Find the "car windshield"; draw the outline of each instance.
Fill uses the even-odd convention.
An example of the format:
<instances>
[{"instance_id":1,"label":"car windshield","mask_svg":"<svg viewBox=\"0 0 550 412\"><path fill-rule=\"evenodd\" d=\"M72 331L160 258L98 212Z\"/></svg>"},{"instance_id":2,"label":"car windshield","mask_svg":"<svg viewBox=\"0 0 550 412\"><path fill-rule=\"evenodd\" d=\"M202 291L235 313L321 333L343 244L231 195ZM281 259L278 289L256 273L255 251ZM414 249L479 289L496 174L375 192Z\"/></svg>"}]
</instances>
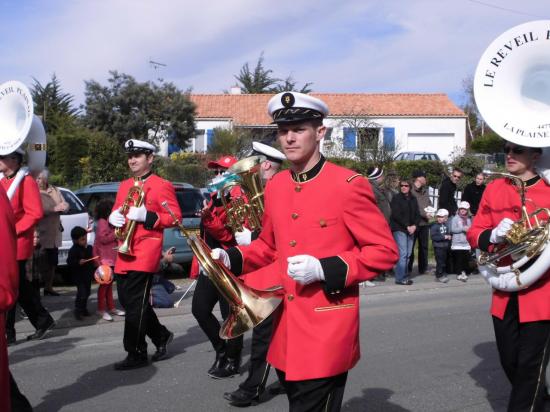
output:
<instances>
[{"instance_id":1,"label":"car windshield","mask_svg":"<svg viewBox=\"0 0 550 412\"><path fill-rule=\"evenodd\" d=\"M67 190L61 189L60 190L65 200L69 205L69 209L63 214L76 214L85 212L84 208L74 194Z\"/></svg>"},{"instance_id":2,"label":"car windshield","mask_svg":"<svg viewBox=\"0 0 550 412\"><path fill-rule=\"evenodd\" d=\"M199 190L177 190L176 193L177 198L183 217L195 217L202 208L204 198Z\"/></svg>"}]
</instances>

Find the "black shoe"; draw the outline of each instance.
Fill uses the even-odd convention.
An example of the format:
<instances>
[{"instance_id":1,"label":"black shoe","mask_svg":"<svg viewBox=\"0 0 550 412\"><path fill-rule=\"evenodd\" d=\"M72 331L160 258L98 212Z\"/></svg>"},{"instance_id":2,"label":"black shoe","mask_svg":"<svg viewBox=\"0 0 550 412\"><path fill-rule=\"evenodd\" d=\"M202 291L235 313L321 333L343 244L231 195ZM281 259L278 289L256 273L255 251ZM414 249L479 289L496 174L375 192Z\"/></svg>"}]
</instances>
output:
<instances>
[{"instance_id":1,"label":"black shoe","mask_svg":"<svg viewBox=\"0 0 550 412\"><path fill-rule=\"evenodd\" d=\"M396 279L395 284L402 285L412 285L413 283L414 282L410 279L406 279L404 280L400 280L402 281L397 280Z\"/></svg>"},{"instance_id":2,"label":"black shoe","mask_svg":"<svg viewBox=\"0 0 550 412\"><path fill-rule=\"evenodd\" d=\"M38 329L32 334L26 337L28 341L33 340L39 340L44 339L49 332L54 328L56 324L54 320L52 318L50 322L47 327L45 327Z\"/></svg>"},{"instance_id":3,"label":"black shoe","mask_svg":"<svg viewBox=\"0 0 550 412\"><path fill-rule=\"evenodd\" d=\"M144 367L148 365L148 361L147 354L130 354L122 361L118 362L114 364L114 370L127 370L139 368Z\"/></svg>"},{"instance_id":4,"label":"black shoe","mask_svg":"<svg viewBox=\"0 0 550 412\"><path fill-rule=\"evenodd\" d=\"M54 291L55 290L48 290L44 289L44 296L60 296L60 294L59 293Z\"/></svg>"},{"instance_id":5,"label":"black shoe","mask_svg":"<svg viewBox=\"0 0 550 412\"><path fill-rule=\"evenodd\" d=\"M74 316L76 320L81 321L83 320L83 316L81 312L79 311L74 311Z\"/></svg>"},{"instance_id":6,"label":"black shoe","mask_svg":"<svg viewBox=\"0 0 550 412\"><path fill-rule=\"evenodd\" d=\"M167 352L166 348L168 344L172 342L174 335L171 331L169 333L162 344L158 345L156 351L152 356L151 360L154 362L162 360L167 358Z\"/></svg>"},{"instance_id":7,"label":"black shoe","mask_svg":"<svg viewBox=\"0 0 550 412\"><path fill-rule=\"evenodd\" d=\"M240 388L233 392L228 392L224 393L224 398L229 401L231 405L241 407L245 407L255 405L259 402L259 398L263 390L256 394L252 394Z\"/></svg>"},{"instance_id":8,"label":"black shoe","mask_svg":"<svg viewBox=\"0 0 550 412\"><path fill-rule=\"evenodd\" d=\"M269 388L269 393L272 395L278 395L287 393L285 387L279 382L281 381L275 381Z\"/></svg>"},{"instance_id":9,"label":"black shoe","mask_svg":"<svg viewBox=\"0 0 550 412\"><path fill-rule=\"evenodd\" d=\"M225 352L226 351L221 351L223 352L218 352L216 353L216 357L214 362L207 372L208 375L210 375L216 370L219 368L224 366L226 361Z\"/></svg>"},{"instance_id":10,"label":"black shoe","mask_svg":"<svg viewBox=\"0 0 550 412\"><path fill-rule=\"evenodd\" d=\"M89 317L93 315L86 309L82 311L82 316Z\"/></svg>"},{"instance_id":11,"label":"black shoe","mask_svg":"<svg viewBox=\"0 0 550 412\"><path fill-rule=\"evenodd\" d=\"M240 358L231 358L227 357L225 362L220 362L224 364L219 367L211 373L208 375L215 379L223 379L231 377L235 375L239 374L240 366Z\"/></svg>"}]
</instances>

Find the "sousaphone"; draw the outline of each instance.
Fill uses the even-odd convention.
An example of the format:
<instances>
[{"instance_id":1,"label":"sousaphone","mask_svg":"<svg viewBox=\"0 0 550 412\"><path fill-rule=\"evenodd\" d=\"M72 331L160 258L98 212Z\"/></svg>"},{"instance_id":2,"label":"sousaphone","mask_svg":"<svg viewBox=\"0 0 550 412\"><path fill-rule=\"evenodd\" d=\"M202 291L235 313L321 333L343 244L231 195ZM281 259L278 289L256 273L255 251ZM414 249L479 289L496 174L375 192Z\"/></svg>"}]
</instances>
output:
<instances>
[{"instance_id":1,"label":"sousaphone","mask_svg":"<svg viewBox=\"0 0 550 412\"><path fill-rule=\"evenodd\" d=\"M23 83L16 81L9 81L0 85L0 155L7 155L16 152L24 154L26 149L28 167L21 168L14 179L7 192L10 199L23 178L31 171L39 171L44 168L46 160L46 134L42 122L38 116L34 115L32 96L29 90Z\"/></svg>"},{"instance_id":2,"label":"sousaphone","mask_svg":"<svg viewBox=\"0 0 550 412\"><path fill-rule=\"evenodd\" d=\"M550 145L550 20L542 20L527 23L511 28L493 41L483 54L476 70L474 81L474 95L479 112L488 125L503 138L520 146L546 148ZM506 291L516 291L528 288L550 269L550 236L549 221L550 211L546 208L534 207L532 212L527 212L524 184L517 177L504 173L487 172L489 175L511 179L517 187L522 206L522 218L516 222L506 236L504 244L492 253L478 253L478 264L480 272L486 280L493 288ZM550 165L538 164L537 171L550 168Z\"/></svg>"}]
</instances>

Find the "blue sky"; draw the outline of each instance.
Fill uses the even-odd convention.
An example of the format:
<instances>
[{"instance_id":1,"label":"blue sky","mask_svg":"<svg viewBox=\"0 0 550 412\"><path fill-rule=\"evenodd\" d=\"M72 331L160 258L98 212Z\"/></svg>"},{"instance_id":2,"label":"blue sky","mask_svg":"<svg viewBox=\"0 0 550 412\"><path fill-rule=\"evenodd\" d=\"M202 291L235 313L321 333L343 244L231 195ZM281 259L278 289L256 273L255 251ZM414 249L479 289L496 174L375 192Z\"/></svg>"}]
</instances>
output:
<instances>
[{"instance_id":1,"label":"blue sky","mask_svg":"<svg viewBox=\"0 0 550 412\"><path fill-rule=\"evenodd\" d=\"M288 0L271 1L257 0L178 0L41 0L0 0L0 82L19 79L30 86L33 77L45 84L55 72L65 91L74 94L78 103L83 102L85 80L107 81L109 69L134 75L140 82L161 77L184 89L191 87L195 93L219 93L235 84L234 76L245 62L254 65L260 53L264 51L265 65L281 78L291 74L298 83L313 82L312 89L318 92L445 92L458 104L461 100L463 79L473 74L479 58L492 40L509 28L526 21L550 18L548 0L528 0L521 2L505 0L320 0L316 1ZM148 60L164 63L166 67L152 68Z\"/></svg>"}]
</instances>

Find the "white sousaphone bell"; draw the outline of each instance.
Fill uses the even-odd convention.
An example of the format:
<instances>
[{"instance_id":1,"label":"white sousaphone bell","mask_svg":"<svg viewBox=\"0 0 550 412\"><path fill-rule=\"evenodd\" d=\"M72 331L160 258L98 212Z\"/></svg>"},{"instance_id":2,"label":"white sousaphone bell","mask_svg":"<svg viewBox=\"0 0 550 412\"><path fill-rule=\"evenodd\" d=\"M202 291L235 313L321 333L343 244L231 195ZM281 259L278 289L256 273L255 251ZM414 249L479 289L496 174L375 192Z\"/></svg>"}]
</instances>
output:
<instances>
[{"instance_id":1,"label":"white sousaphone bell","mask_svg":"<svg viewBox=\"0 0 550 412\"><path fill-rule=\"evenodd\" d=\"M483 54L477 67L474 79L474 95L479 112L490 127L504 139L522 146L543 148L543 155L537 165L537 172L550 184L550 20L540 20L522 24L508 30L493 41ZM522 202L522 219L514 223L513 227L507 236L505 246L493 253L478 253L478 266L480 272L490 286L496 289L506 291L516 291L528 288L550 269L550 245L549 210L541 207L528 215L525 203L525 192L522 184L518 181L519 190ZM487 172L496 177L515 178L507 174ZM501 259L511 257L512 263L504 264Z\"/></svg>"},{"instance_id":2,"label":"white sousaphone bell","mask_svg":"<svg viewBox=\"0 0 550 412\"><path fill-rule=\"evenodd\" d=\"M10 199L23 178L32 171L39 171L44 168L46 160L46 135L44 127L39 117L33 114L33 105L32 96L28 88L22 83L18 81L9 81L0 85L0 155L6 155L16 152L24 155L26 149L28 167L21 168L14 179L7 192Z\"/></svg>"}]
</instances>

